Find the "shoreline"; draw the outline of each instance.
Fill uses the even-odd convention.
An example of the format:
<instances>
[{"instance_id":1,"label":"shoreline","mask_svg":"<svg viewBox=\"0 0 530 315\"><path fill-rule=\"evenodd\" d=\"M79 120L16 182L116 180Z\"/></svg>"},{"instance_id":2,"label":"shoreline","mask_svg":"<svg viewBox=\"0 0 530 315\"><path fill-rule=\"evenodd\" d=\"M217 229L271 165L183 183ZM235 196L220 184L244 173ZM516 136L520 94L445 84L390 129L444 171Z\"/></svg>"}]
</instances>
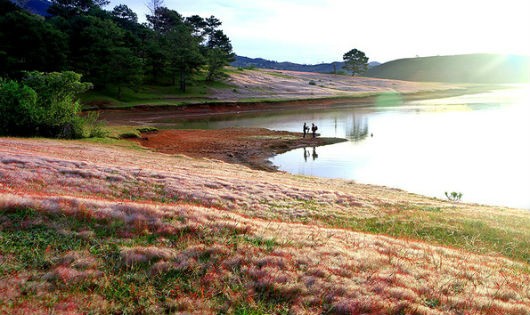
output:
<instances>
[{"instance_id":1,"label":"shoreline","mask_svg":"<svg viewBox=\"0 0 530 315\"><path fill-rule=\"evenodd\" d=\"M141 138L129 139L144 147L159 152L169 154L180 154L195 158L203 158L219 160L227 163L244 165L253 169L274 172L279 170L268 160L274 156L292 150L305 147L318 147L347 141L346 139L321 137L312 138L309 133L304 139L301 133L271 130L263 128L227 128L214 130L194 130L174 129L143 133Z\"/></svg>"},{"instance_id":2,"label":"shoreline","mask_svg":"<svg viewBox=\"0 0 530 315\"><path fill-rule=\"evenodd\" d=\"M214 159L229 163L244 165L256 170L262 170L274 172L279 170L268 160L274 156L292 150L304 147L318 147L343 142L348 140L337 138L302 138L302 133L272 130L261 128L225 128L215 130L193 129L165 129L154 132L147 132L141 133L141 137L128 139L148 149L168 154L180 154L195 158ZM314 110L334 108L345 106L369 107L374 105L378 96L385 93L379 93L375 95L305 99L241 102L220 102L178 106L139 106L132 109L108 110L102 111L100 117L111 125L127 125L131 126L147 125L159 119L174 117L185 119L212 117L223 115L250 113L264 113L272 111L305 110ZM477 87L430 91L423 91L399 95L405 101L451 97L467 94L481 93L493 90L492 86L481 86Z\"/></svg>"},{"instance_id":3,"label":"shoreline","mask_svg":"<svg viewBox=\"0 0 530 315\"><path fill-rule=\"evenodd\" d=\"M364 106L369 107L374 105L378 97L390 94L395 95L404 101L420 100L453 97L462 95L482 93L502 88L498 86L477 86L466 88L458 88L442 90L428 90L411 93L387 92L376 93L369 95L358 95L306 98L284 99L228 100L220 100L208 102L201 102L182 105L139 105L124 109L98 109L100 119L105 121L110 125L144 125L149 124L158 119L174 116L187 119L211 116L247 113L257 113L271 111L282 111L302 109L309 110L327 109L344 106Z\"/></svg>"}]
</instances>

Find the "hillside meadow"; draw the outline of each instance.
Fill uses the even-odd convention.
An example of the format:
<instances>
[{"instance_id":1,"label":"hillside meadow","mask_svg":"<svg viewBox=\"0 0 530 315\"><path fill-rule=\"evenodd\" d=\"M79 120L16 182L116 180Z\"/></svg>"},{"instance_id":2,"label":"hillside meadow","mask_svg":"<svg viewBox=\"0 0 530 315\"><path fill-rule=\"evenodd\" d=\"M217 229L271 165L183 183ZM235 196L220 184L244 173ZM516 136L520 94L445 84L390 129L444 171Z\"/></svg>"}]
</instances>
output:
<instances>
[{"instance_id":1,"label":"hillside meadow","mask_svg":"<svg viewBox=\"0 0 530 315\"><path fill-rule=\"evenodd\" d=\"M68 141L37 139L0 138L0 313L20 314L151 313L244 314L530 314L530 213L522 210L450 202L421 196L390 188L364 185L342 180L332 180L253 170L243 166L219 161L152 152L127 142L109 144L93 141Z\"/></svg>"},{"instance_id":2,"label":"hillside meadow","mask_svg":"<svg viewBox=\"0 0 530 315\"><path fill-rule=\"evenodd\" d=\"M226 70L228 76L226 80L210 83L201 81L191 84L186 93L182 93L174 86L159 86L145 85L140 87L135 91L124 88L119 99L115 96L116 92L111 89L103 91L89 91L83 95L82 99L85 109L118 109L168 107L180 107L184 105L225 104L244 105L262 103L283 103L291 101L303 101L346 100L350 103L356 100L366 103L367 98L386 93L398 93L405 98L426 97L427 93L432 97L445 97L483 91L500 87L491 85L464 83L415 82L354 76L280 70L233 68L228 66Z\"/></svg>"}]
</instances>

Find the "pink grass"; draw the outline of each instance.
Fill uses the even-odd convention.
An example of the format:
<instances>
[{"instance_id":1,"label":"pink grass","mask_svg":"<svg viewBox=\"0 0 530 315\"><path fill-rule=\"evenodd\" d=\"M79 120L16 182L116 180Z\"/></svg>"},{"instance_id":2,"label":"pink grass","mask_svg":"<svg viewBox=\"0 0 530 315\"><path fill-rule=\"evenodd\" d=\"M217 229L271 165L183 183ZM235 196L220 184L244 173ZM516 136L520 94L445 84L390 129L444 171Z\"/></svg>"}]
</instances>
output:
<instances>
[{"instance_id":1,"label":"pink grass","mask_svg":"<svg viewBox=\"0 0 530 315\"><path fill-rule=\"evenodd\" d=\"M152 153L45 140L0 139L0 211L12 211L17 208L31 208L43 214L58 214L82 220L95 220L101 224L122 222L120 237L125 239L143 235L155 235L157 244L152 246L121 245L120 258L126 268L147 265L146 269L153 277L175 270L203 276L196 284L198 293L170 299L175 311L189 312L196 311L212 312L211 298L219 293L228 298L226 310L244 298L251 305L263 297L286 301L299 313L370 314L389 313L432 314L530 314L530 277L527 264L492 255L481 255L427 243L325 227L312 223L293 223L292 219L313 214L369 218L400 210L395 206L381 207L380 203L394 205L407 198L426 204L436 202L419 196L404 197L401 192L368 186L356 186L336 181L298 179L280 174L261 173L212 161L198 161ZM82 281L98 281L102 276L101 263L86 252L66 252L50 258L54 263L48 270L35 272L39 281L59 286ZM4 275L0 290L0 299L12 300L20 296L20 288L29 282L30 276ZM89 228L74 232L50 222L36 222L29 220L24 225L41 224L90 241L96 236ZM274 240L272 249L248 241L253 239ZM176 235L185 247L180 248L164 239ZM239 284L244 290L231 290L226 282ZM366 192L379 194L377 199L369 198ZM64 302L66 311L71 308L69 302ZM0 263L7 258L0 252ZM42 305L35 312L43 311Z\"/></svg>"}]
</instances>

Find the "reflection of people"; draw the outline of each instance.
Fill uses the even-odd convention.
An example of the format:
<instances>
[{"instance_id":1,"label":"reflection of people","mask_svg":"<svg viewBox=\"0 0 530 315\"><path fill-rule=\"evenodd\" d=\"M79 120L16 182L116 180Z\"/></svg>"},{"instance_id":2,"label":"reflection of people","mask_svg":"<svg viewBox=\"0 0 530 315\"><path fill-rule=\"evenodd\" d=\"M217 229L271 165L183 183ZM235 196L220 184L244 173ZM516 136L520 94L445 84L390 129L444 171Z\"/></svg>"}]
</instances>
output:
<instances>
[{"instance_id":1,"label":"reflection of people","mask_svg":"<svg viewBox=\"0 0 530 315\"><path fill-rule=\"evenodd\" d=\"M316 160L318 158L318 154L316 152L316 147L313 147L312 158L314 160Z\"/></svg>"},{"instance_id":2,"label":"reflection of people","mask_svg":"<svg viewBox=\"0 0 530 315\"><path fill-rule=\"evenodd\" d=\"M312 137L315 138L316 138L316 132L318 129L318 128L313 122L312 124L311 130L312 132Z\"/></svg>"},{"instance_id":3,"label":"reflection of people","mask_svg":"<svg viewBox=\"0 0 530 315\"><path fill-rule=\"evenodd\" d=\"M303 138L305 138L308 131L309 131L309 127L307 126L306 122L304 122L303 129Z\"/></svg>"},{"instance_id":4,"label":"reflection of people","mask_svg":"<svg viewBox=\"0 0 530 315\"><path fill-rule=\"evenodd\" d=\"M307 160L310 154L308 150L307 151L306 147L302 148L304 149L304 159L306 163L307 161Z\"/></svg>"}]
</instances>

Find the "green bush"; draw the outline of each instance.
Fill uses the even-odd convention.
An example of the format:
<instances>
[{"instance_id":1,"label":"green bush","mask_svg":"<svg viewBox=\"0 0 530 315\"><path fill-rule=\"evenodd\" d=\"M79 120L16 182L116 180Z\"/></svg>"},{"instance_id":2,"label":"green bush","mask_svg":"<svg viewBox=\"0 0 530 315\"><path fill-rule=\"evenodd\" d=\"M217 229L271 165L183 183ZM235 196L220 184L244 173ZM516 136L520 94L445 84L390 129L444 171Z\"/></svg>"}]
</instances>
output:
<instances>
[{"instance_id":1,"label":"green bush","mask_svg":"<svg viewBox=\"0 0 530 315\"><path fill-rule=\"evenodd\" d=\"M33 123L36 119L42 115L37 108L37 95L34 90L15 81L0 80L0 135L30 135L36 133L38 126Z\"/></svg>"},{"instance_id":2,"label":"green bush","mask_svg":"<svg viewBox=\"0 0 530 315\"><path fill-rule=\"evenodd\" d=\"M22 82L0 80L0 135L23 136L39 136L65 138L80 138L86 135L84 126L87 120L79 116L81 106L76 98L77 94L85 92L93 86L89 83L81 83L81 75L71 71L50 73L28 72ZM98 118L89 117L88 122L93 123Z\"/></svg>"}]
</instances>

